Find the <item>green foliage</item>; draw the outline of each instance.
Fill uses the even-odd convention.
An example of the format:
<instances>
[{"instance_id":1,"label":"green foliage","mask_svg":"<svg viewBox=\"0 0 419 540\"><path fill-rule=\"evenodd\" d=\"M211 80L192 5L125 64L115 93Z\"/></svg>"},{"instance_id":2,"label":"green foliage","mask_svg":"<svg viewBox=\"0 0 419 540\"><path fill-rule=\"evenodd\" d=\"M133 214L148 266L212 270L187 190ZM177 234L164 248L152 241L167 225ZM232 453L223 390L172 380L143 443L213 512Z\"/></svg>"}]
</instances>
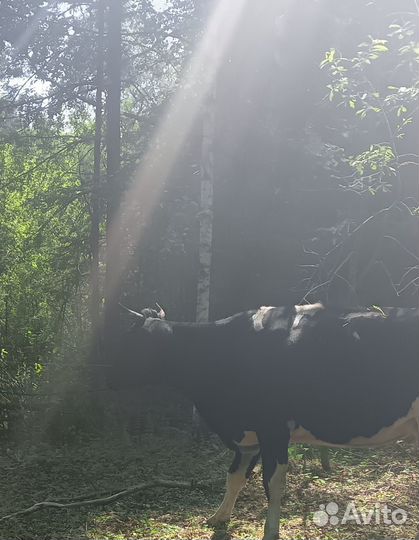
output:
<instances>
[{"instance_id":1,"label":"green foliage","mask_svg":"<svg viewBox=\"0 0 419 540\"><path fill-rule=\"evenodd\" d=\"M84 414L78 403L86 403L80 395L86 390L89 374L85 371L89 349L90 330L88 309L91 247L90 234L93 163L94 113L98 46L97 27L99 1L87 4L58 2L46 5L34 0L15 3L7 1L0 15L1 76L0 83L0 249L0 346L3 350L0 367L0 397L4 412L0 419L0 429L10 422L12 415L27 419L29 410L35 408L32 396L47 394L42 403L44 412L70 405L81 419ZM119 178L123 190L138 165L159 117L162 106L173 91L184 61L190 50L187 45L196 32L199 22L192 16L194 5L191 0L178 0L163 11L156 10L150 0L123 3L126 15L123 24L124 68L122 86L122 168ZM101 247L104 243L106 195L103 178L95 196L99 199ZM56 427L62 419L57 409L53 414ZM103 283L103 253L100 254L100 279ZM106 162L106 151L102 140L102 170ZM69 420L62 429L78 424Z\"/></svg>"},{"instance_id":2,"label":"green foliage","mask_svg":"<svg viewBox=\"0 0 419 540\"><path fill-rule=\"evenodd\" d=\"M363 182L362 187L367 185L370 193L373 194L378 190L387 191L391 191L391 183L385 179L395 175L396 171L395 155L391 146L383 144L372 144L369 149L355 156L349 157L348 161L350 166L355 170L357 177L362 178Z\"/></svg>"},{"instance_id":3,"label":"green foliage","mask_svg":"<svg viewBox=\"0 0 419 540\"><path fill-rule=\"evenodd\" d=\"M412 134L417 116L417 97L419 93L419 45L416 38L414 22L406 21L402 24L393 23L388 25L386 39L379 39L369 35L367 40L359 44L356 53L353 57L346 57L333 48L326 52L320 67L328 71L330 82L327 86L329 100L336 102L338 107L344 107L352 116L353 127L357 126L355 118L379 127L384 134L385 142L377 141L370 141L369 148L343 158L343 162L349 164L353 172L349 187L358 191L374 194L377 190L390 191L400 186L400 178L403 161L398 145L399 141ZM404 80L404 84L394 84L396 80Z\"/></svg>"},{"instance_id":4,"label":"green foliage","mask_svg":"<svg viewBox=\"0 0 419 540\"><path fill-rule=\"evenodd\" d=\"M3 350L3 375L19 380L19 388L6 382L0 386L7 392L9 403L17 404L24 393L32 393L43 377L45 364L51 356L63 329L64 319L67 306L81 282L81 270L87 269L89 253L87 238L88 228L88 211L82 195L87 189L82 171L90 157L88 152L89 148L77 138L62 134L52 129L45 128L41 130L27 129L12 143L4 144L0 150L0 166L1 170L0 191L2 210L0 221L2 260L0 276L0 328Z\"/></svg>"}]
</instances>

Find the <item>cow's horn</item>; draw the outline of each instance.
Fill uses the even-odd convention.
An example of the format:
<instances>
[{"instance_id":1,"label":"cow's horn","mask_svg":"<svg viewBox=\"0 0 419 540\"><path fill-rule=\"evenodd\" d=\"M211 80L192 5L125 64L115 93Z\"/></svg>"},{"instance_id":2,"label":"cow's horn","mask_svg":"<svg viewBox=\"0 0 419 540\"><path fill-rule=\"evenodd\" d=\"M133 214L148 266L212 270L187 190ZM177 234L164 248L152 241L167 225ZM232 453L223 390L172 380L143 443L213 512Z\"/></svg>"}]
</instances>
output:
<instances>
[{"instance_id":1,"label":"cow's horn","mask_svg":"<svg viewBox=\"0 0 419 540\"><path fill-rule=\"evenodd\" d=\"M156 301L156 305L159 311L158 313L158 317L161 319L165 319L166 317L165 311L163 309Z\"/></svg>"},{"instance_id":2,"label":"cow's horn","mask_svg":"<svg viewBox=\"0 0 419 540\"><path fill-rule=\"evenodd\" d=\"M145 320L145 316L144 315L140 313L130 309L121 303L118 305L130 314L142 320Z\"/></svg>"}]
</instances>

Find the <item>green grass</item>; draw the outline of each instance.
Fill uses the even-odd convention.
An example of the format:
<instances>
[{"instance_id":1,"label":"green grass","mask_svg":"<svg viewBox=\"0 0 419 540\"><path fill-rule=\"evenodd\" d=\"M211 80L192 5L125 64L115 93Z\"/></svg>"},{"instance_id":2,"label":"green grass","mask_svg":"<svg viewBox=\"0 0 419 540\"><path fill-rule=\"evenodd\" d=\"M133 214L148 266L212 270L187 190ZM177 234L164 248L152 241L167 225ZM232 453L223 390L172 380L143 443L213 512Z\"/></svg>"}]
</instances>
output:
<instances>
[{"instance_id":1,"label":"green grass","mask_svg":"<svg viewBox=\"0 0 419 540\"><path fill-rule=\"evenodd\" d=\"M37 501L67 499L107 494L154 477L182 480L195 480L217 486L206 489L170 489L156 488L134 494L108 506L58 510L49 509L0 523L0 540L49 539L116 539L139 538L160 540L183 539L203 539L224 540L232 538L248 539L261 538L266 503L259 468L240 496L233 518L228 527L214 530L206 526L205 521L214 511L222 498L222 482L231 458L229 453L213 441L207 445L198 447L187 434L172 433L142 437L141 444L125 444L113 441L99 440L70 447L54 448L43 446L21 449L4 449L0 459L0 514L4 515L29 506ZM345 539L368 540L372 538L414 538L419 527L418 493L419 484L418 455L413 447L405 442L377 450L332 450L332 472L327 474L322 471L316 452L293 453L281 521L283 539ZM313 522L312 515L321 505L335 500L342 509L352 500L359 510L370 510L377 502L388 505L391 509L402 508L409 514L406 524L401 526L379 524L361 525L352 524L318 527Z\"/></svg>"}]
</instances>

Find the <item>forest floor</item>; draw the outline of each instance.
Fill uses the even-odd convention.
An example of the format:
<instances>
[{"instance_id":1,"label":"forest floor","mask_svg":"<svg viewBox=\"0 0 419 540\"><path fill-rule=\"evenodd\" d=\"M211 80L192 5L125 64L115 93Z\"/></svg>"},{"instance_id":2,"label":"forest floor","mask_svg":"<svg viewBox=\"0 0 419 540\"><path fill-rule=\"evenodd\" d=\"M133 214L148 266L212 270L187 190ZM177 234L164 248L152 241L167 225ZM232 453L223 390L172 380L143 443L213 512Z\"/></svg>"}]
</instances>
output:
<instances>
[{"instance_id":1,"label":"forest floor","mask_svg":"<svg viewBox=\"0 0 419 540\"><path fill-rule=\"evenodd\" d=\"M155 477L182 481L195 480L213 486L206 488L152 488L132 494L106 506L83 507L63 510L47 509L0 522L0 540L111 539L209 539L216 540L261 538L266 505L259 468L240 496L232 520L227 528L215 530L206 525L206 520L215 510L222 498L224 477L231 458L230 453L213 440L205 446L194 444L186 433L174 430L164 434L143 436L139 444L101 440L53 449L46 445L21 449L3 448L0 458L0 517L44 500L57 501L103 496ZM419 521L419 477L418 456L413 446L406 442L376 450L331 450L332 472L323 473L317 451L293 450L281 521L282 539L411 539L415 537ZM337 525L317 526L313 520L321 506L332 502L338 504ZM381 511L387 507L392 511L399 509L407 513L405 525L384 525ZM354 503L358 517L351 511L352 520L343 525L342 519L349 502ZM372 519L370 524L360 524L362 511ZM399 510L395 518L404 518Z\"/></svg>"}]
</instances>

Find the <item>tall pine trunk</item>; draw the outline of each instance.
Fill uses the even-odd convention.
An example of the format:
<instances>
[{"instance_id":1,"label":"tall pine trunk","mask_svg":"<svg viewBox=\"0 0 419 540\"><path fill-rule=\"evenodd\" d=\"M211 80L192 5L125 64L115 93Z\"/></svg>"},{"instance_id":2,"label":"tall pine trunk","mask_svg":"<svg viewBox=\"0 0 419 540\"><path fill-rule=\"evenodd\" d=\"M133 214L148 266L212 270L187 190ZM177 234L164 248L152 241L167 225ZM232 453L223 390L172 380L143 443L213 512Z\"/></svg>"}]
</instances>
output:
<instances>
[{"instance_id":1,"label":"tall pine trunk","mask_svg":"<svg viewBox=\"0 0 419 540\"><path fill-rule=\"evenodd\" d=\"M118 313L117 304L119 287L117 282L120 259L118 255L118 246L112 245L112 236L116 236L111 228L115 227L120 198L121 130L120 126L121 116L120 110L121 92L121 65L122 55L121 38L122 0L110 0L109 4L107 21L108 37L107 60L106 64L107 70L107 88L106 147L107 154L106 169L106 189L107 195L106 218L106 238L107 242L106 259L105 290L105 319L104 323L105 339L111 339L118 330Z\"/></svg>"},{"instance_id":2,"label":"tall pine trunk","mask_svg":"<svg viewBox=\"0 0 419 540\"><path fill-rule=\"evenodd\" d=\"M101 371L98 367L100 355L100 340L99 331L100 309L100 282L99 278L100 272L99 264L100 244L100 223L101 219L100 202L101 172L102 136L103 112L104 60L104 23L105 9L104 0L97 0L97 30L98 34L97 43L96 92L95 109L94 159L91 201L91 225L90 236L91 258L90 289L90 317L92 333L92 344L90 356L91 364L91 383L93 391L101 386L103 377Z\"/></svg>"}]
</instances>

